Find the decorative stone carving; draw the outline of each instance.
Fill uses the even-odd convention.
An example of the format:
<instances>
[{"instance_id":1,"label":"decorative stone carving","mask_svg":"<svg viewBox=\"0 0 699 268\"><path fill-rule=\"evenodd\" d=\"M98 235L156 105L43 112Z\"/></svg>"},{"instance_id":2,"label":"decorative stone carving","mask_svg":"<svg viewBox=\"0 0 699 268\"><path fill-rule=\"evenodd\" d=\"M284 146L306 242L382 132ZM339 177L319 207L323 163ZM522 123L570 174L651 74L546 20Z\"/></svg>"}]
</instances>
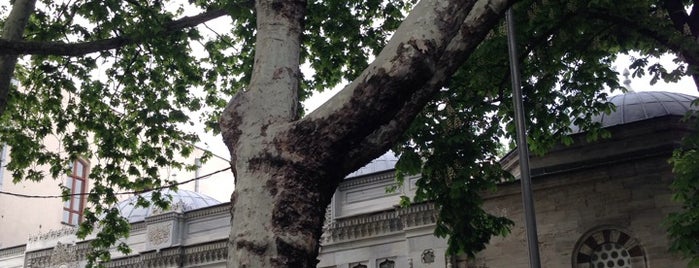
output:
<instances>
[{"instance_id":1,"label":"decorative stone carving","mask_svg":"<svg viewBox=\"0 0 699 268\"><path fill-rule=\"evenodd\" d=\"M190 247L189 247L184 250L184 262L185 266L196 266L209 263L216 262L223 262L227 259L228 247L227 249L228 241L226 240L222 241L212 243Z\"/></svg>"},{"instance_id":2,"label":"decorative stone carving","mask_svg":"<svg viewBox=\"0 0 699 268\"><path fill-rule=\"evenodd\" d=\"M149 244L154 247L161 245L167 244L171 241L172 235L172 222L166 222L164 223L154 224L147 226L147 236Z\"/></svg>"},{"instance_id":3,"label":"decorative stone carving","mask_svg":"<svg viewBox=\"0 0 699 268\"><path fill-rule=\"evenodd\" d=\"M434 224L436 221L436 211L433 203L424 203L420 204L415 204L410 206L406 208L401 208L397 210L398 214L400 217L404 227L413 227Z\"/></svg>"},{"instance_id":4,"label":"decorative stone carving","mask_svg":"<svg viewBox=\"0 0 699 268\"><path fill-rule=\"evenodd\" d=\"M152 212L151 215L156 215L165 213L170 212L174 212L182 214L184 212L188 210L188 206L181 200L171 204L168 209L163 209L159 207L155 206L152 208Z\"/></svg>"},{"instance_id":5,"label":"decorative stone carving","mask_svg":"<svg viewBox=\"0 0 699 268\"><path fill-rule=\"evenodd\" d=\"M382 213L371 215L365 215L333 220L328 226L324 228L324 233L322 237L324 243L337 242L345 240L358 239L365 237L393 233L403 229L400 220L395 211L387 211Z\"/></svg>"},{"instance_id":6,"label":"decorative stone carving","mask_svg":"<svg viewBox=\"0 0 699 268\"><path fill-rule=\"evenodd\" d=\"M29 242L35 242L45 240L53 239L69 235L74 235L76 232L77 228L70 226L65 226L63 227L55 230L51 230L45 233L40 233L40 234L29 237Z\"/></svg>"},{"instance_id":7,"label":"decorative stone carving","mask_svg":"<svg viewBox=\"0 0 699 268\"><path fill-rule=\"evenodd\" d=\"M143 267L181 267L182 257L182 252L180 248L169 248L161 251L151 252L146 253L141 255L141 259L143 263Z\"/></svg>"},{"instance_id":8,"label":"decorative stone carving","mask_svg":"<svg viewBox=\"0 0 699 268\"><path fill-rule=\"evenodd\" d=\"M50 261L50 267L59 268L78 268L77 261L77 252L73 249L69 248L68 244L62 244L59 242L54 248L51 254Z\"/></svg>"},{"instance_id":9,"label":"decorative stone carving","mask_svg":"<svg viewBox=\"0 0 699 268\"><path fill-rule=\"evenodd\" d=\"M426 263L427 264L432 263L435 261L435 257L434 252L432 249L427 249L423 251L421 257L422 263Z\"/></svg>"}]
</instances>

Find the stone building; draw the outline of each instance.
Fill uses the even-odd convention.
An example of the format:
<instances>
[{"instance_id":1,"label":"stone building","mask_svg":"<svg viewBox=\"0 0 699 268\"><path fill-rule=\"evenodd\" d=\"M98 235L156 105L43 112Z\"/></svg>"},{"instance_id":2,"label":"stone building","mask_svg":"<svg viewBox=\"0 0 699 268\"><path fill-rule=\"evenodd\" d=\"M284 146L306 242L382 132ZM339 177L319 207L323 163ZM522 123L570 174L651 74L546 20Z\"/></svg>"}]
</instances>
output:
<instances>
[{"instance_id":1,"label":"stone building","mask_svg":"<svg viewBox=\"0 0 699 268\"><path fill-rule=\"evenodd\" d=\"M584 133L572 134L574 145L560 146L543 156L531 158L531 165L542 267L685 267L687 263L668 251L668 240L662 223L667 214L678 209L678 204L672 202L669 187L673 177L667 160L680 141L692 128L680 120L690 109L691 96L661 92L638 92L616 96L611 99L617 106L616 112L597 118L611 134L611 138L591 143L586 141ZM434 205L428 202L405 208L396 206L400 196L413 194L416 177L407 178L397 193L386 193L386 187L395 183L393 168L395 157L385 155L351 175L337 189L328 211L318 266L341 268L434 267L528 267L519 182L501 184L498 191L486 194L485 208L493 213L507 216L516 222L510 236L493 238L486 249L474 259L445 255L446 241L432 236L435 220ZM170 211L137 210L126 200L120 205L121 211L132 220L132 235L126 240L134 252L126 257L115 252L107 267L224 267L230 222L227 203L216 204L204 195L180 190ZM0 267L81 267L88 247L85 242L76 240L72 229L62 229L30 237L25 245L0 249ZM510 153L501 160L505 168L517 177L519 171L516 153Z\"/></svg>"}]
</instances>

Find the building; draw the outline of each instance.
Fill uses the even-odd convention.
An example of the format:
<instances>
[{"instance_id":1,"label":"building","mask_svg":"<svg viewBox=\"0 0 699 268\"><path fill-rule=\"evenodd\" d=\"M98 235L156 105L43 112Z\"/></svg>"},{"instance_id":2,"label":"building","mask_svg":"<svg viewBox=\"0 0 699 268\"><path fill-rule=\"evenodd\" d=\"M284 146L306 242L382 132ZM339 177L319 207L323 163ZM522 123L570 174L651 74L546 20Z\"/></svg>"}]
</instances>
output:
<instances>
[{"instance_id":1,"label":"building","mask_svg":"<svg viewBox=\"0 0 699 268\"><path fill-rule=\"evenodd\" d=\"M572 134L574 145L556 147L547 155L531 158L532 175L542 263L542 267L684 267L687 263L668 251L668 241L662 222L667 213L678 210L679 205L672 202L669 187L673 177L667 160L682 138L693 129L680 120L690 109L690 103L694 97L681 94L658 92L638 92L616 96L611 99L617 106L616 112L597 118L612 135L611 139L588 143L582 133ZM434 204L423 203L404 208L396 206L400 195L411 195L417 177L407 178L397 193L386 193L386 186L394 184L393 169L395 159L386 154L368 166L350 175L337 189L328 211L318 266L341 268L436 267L528 267L519 182L502 183L497 192L486 194L485 208L493 213L510 217L516 224L508 237L493 238L486 249L474 259L445 255L446 241L432 236L435 219ZM124 256L115 253L108 267L224 267L230 225L228 203L209 206L206 196L190 192L183 192L170 211L145 210L138 213L127 214L132 220L132 235L126 240L133 250L132 255ZM62 229L31 237L25 245L0 249L0 267L80 267L88 247L86 243L76 240L72 229ZM517 177L519 168L516 153L511 153L502 159L504 167ZM127 199L121 204L123 213L134 212Z\"/></svg>"},{"instance_id":2,"label":"building","mask_svg":"<svg viewBox=\"0 0 699 268\"><path fill-rule=\"evenodd\" d=\"M0 194L0 244L0 248L11 247L27 243L29 237L54 230L77 225L82 219L82 210L87 205L86 196L76 196L65 202L58 198L31 198L21 197L5 194ZM91 167L91 163L96 163L97 159L78 159L72 164L73 174L63 176L55 180L48 178L38 182L27 181L17 184L12 183L12 174L4 168L0 171L0 191L10 193L34 196L61 196L59 185L63 185L71 189L74 194L89 192L92 185L88 177ZM233 180L230 172L222 172L201 180L181 185L181 189L193 191L204 192L220 200L229 200L233 187ZM177 181L184 181L230 167L228 159L218 156L212 156L210 160L202 164L195 171L163 169L159 171L162 177ZM195 163L204 154L204 149L196 148L189 158L181 160L185 163ZM6 146L1 157L2 162L6 164L7 150ZM56 146L57 141L48 140L46 146ZM229 185L229 187L221 187L221 185ZM48 166L45 171L48 174ZM34 212L29 215L28 211Z\"/></svg>"}]
</instances>

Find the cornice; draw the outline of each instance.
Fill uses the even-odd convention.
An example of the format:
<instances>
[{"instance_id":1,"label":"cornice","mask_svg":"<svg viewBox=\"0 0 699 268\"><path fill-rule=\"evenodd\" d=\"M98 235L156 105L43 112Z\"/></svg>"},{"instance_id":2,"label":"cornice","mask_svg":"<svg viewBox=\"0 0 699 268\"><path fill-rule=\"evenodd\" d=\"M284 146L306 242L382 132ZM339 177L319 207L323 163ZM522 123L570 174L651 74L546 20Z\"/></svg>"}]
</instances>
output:
<instances>
[{"instance_id":1,"label":"cornice","mask_svg":"<svg viewBox=\"0 0 699 268\"><path fill-rule=\"evenodd\" d=\"M183 262L184 266L197 266L214 262L225 262L227 258L228 252L228 240L221 240L204 244L190 246L184 249Z\"/></svg>"},{"instance_id":2,"label":"cornice","mask_svg":"<svg viewBox=\"0 0 699 268\"><path fill-rule=\"evenodd\" d=\"M323 243L329 243L358 239L366 237L372 237L397 232L403 229L401 222L394 210L367 215L362 215L336 220L328 226L323 235Z\"/></svg>"},{"instance_id":3,"label":"cornice","mask_svg":"<svg viewBox=\"0 0 699 268\"><path fill-rule=\"evenodd\" d=\"M382 236L394 234L398 232L403 232L408 229L433 225L436 221L436 213L434 203L420 203L404 208L399 208L368 214L359 215L345 218L335 219L332 223L328 224L324 230L321 241L325 244L331 244L346 241L350 241L365 238Z\"/></svg>"},{"instance_id":4,"label":"cornice","mask_svg":"<svg viewBox=\"0 0 699 268\"><path fill-rule=\"evenodd\" d=\"M414 204L408 207L400 208L398 209L397 213L399 216L403 225L406 228L418 227L427 225L436 224L437 214L434 203L430 202L425 202L423 203Z\"/></svg>"},{"instance_id":5,"label":"cornice","mask_svg":"<svg viewBox=\"0 0 699 268\"><path fill-rule=\"evenodd\" d=\"M26 245L21 245L17 246L7 248L1 249L0 250L0 258L10 257L12 256L23 255L26 250Z\"/></svg>"},{"instance_id":6,"label":"cornice","mask_svg":"<svg viewBox=\"0 0 699 268\"><path fill-rule=\"evenodd\" d=\"M230 213L230 202L221 204L186 212L185 215L186 220L198 219L220 214L222 215Z\"/></svg>"},{"instance_id":7,"label":"cornice","mask_svg":"<svg viewBox=\"0 0 699 268\"><path fill-rule=\"evenodd\" d=\"M104 266L111 268L144 267L178 267L197 266L210 263L218 263L225 262L227 258L228 248L227 250L228 240L219 240L212 242L184 247L177 247L166 249L159 251L152 251L139 255L129 256L112 260Z\"/></svg>"},{"instance_id":8,"label":"cornice","mask_svg":"<svg viewBox=\"0 0 699 268\"><path fill-rule=\"evenodd\" d=\"M139 222L130 223L132 233L138 230L143 230L145 229L147 225L145 221L137 221Z\"/></svg>"},{"instance_id":9,"label":"cornice","mask_svg":"<svg viewBox=\"0 0 699 268\"><path fill-rule=\"evenodd\" d=\"M180 212L170 211L169 211L159 214L153 215L146 217L145 222L148 225L159 222L175 220L179 218L183 218L184 217L182 213Z\"/></svg>"},{"instance_id":10,"label":"cornice","mask_svg":"<svg viewBox=\"0 0 699 268\"><path fill-rule=\"evenodd\" d=\"M357 186L364 185L377 182L379 181L391 179L392 181L395 177L395 171L391 170L390 172L384 172L357 178L348 179L342 182L339 186L339 190L344 190L352 188Z\"/></svg>"},{"instance_id":11,"label":"cornice","mask_svg":"<svg viewBox=\"0 0 699 268\"><path fill-rule=\"evenodd\" d=\"M142 261L146 267L179 267L181 262L182 254L182 247L176 247L157 251L153 251L141 254Z\"/></svg>"},{"instance_id":12,"label":"cornice","mask_svg":"<svg viewBox=\"0 0 699 268\"><path fill-rule=\"evenodd\" d=\"M110 268L122 268L132 267L137 268L145 266L140 257L126 257L124 258L116 259L112 259L109 263L105 264L105 267Z\"/></svg>"}]
</instances>

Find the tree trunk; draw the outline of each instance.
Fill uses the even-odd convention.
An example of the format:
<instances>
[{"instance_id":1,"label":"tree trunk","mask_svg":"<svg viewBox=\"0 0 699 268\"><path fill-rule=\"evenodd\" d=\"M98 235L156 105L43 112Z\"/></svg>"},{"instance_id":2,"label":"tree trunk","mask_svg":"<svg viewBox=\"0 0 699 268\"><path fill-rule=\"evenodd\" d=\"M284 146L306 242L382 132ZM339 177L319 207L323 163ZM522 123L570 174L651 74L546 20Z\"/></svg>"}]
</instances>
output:
<instances>
[{"instance_id":1,"label":"tree trunk","mask_svg":"<svg viewBox=\"0 0 699 268\"><path fill-rule=\"evenodd\" d=\"M15 0L10 13L3 27L2 39L13 41L14 40L21 40L25 28L28 22L30 16L34 10L36 0ZM0 52L0 116L4 113L8 102L9 92L14 71L18 59L18 55L13 53Z\"/></svg>"},{"instance_id":2,"label":"tree trunk","mask_svg":"<svg viewBox=\"0 0 699 268\"><path fill-rule=\"evenodd\" d=\"M220 123L224 141L230 150L236 187L231 199L232 211L228 267L315 267L325 210L336 187L345 176L386 151L408 127L411 121L498 21L508 4L508 0L424 0L417 4L373 63L354 81L315 112L302 119L297 119L300 39L305 9L305 1L265 0L256 3L258 25L253 72L248 89L235 95L222 114Z\"/></svg>"},{"instance_id":3,"label":"tree trunk","mask_svg":"<svg viewBox=\"0 0 699 268\"><path fill-rule=\"evenodd\" d=\"M307 211L291 200L298 192L288 187L280 189L274 184L293 182L299 177L289 165L279 158L281 152L274 146L274 139L281 127L296 119L296 110L299 70L300 39L302 20L305 14L305 1L273 1L256 1L257 27L255 63L250 85L246 91L238 93L230 102L221 123L224 130L224 140L232 153L232 162L236 179L236 190L230 201L233 206L230 238L228 267L312 267L316 264L311 257L317 248L314 242L316 235L297 228L304 218L315 218L312 211ZM289 217L279 218L280 214L289 214ZM318 203L313 200L306 203Z\"/></svg>"}]
</instances>

